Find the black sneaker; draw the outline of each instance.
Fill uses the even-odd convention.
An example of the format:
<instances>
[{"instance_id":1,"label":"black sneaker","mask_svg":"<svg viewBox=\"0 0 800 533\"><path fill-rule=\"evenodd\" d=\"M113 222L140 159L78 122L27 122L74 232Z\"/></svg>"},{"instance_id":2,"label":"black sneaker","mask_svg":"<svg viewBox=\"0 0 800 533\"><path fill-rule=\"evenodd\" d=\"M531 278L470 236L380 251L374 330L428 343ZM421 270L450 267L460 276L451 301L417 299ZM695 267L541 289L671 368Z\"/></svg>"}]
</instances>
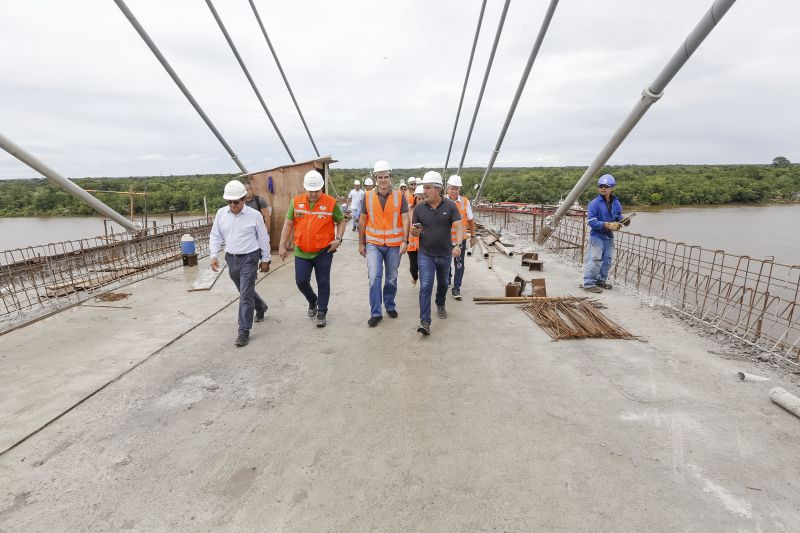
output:
<instances>
[{"instance_id":1,"label":"black sneaker","mask_svg":"<svg viewBox=\"0 0 800 533\"><path fill-rule=\"evenodd\" d=\"M249 333L247 332L243 332L238 334L238 336L235 342L235 346L240 347L246 346L249 342Z\"/></svg>"},{"instance_id":2,"label":"black sneaker","mask_svg":"<svg viewBox=\"0 0 800 533\"><path fill-rule=\"evenodd\" d=\"M326 325L326 312L318 312L316 318L316 327L320 328L324 328Z\"/></svg>"},{"instance_id":3,"label":"black sneaker","mask_svg":"<svg viewBox=\"0 0 800 533\"><path fill-rule=\"evenodd\" d=\"M587 292L596 293L602 293L603 289L598 286L591 286L587 287L583 287L583 290Z\"/></svg>"},{"instance_id":4,"label":"black sneaker","mask_svg":"<svg viewBox=\"0 0 800 533\"><path fill-rule=\"evenodd\" d=\"M317 303L316 300L313 304L309 304L308 313L308 317L311 318L315 317L317 314Z\"/></svg>"},{"instance_id":5,"label":"black sneaker","mask_svg":"<svg viewBox=\"0 0 800 533\"><path fill-rule=\"evenodd\" d=\"M462 298L462 296L459 289L452 289L452 294L453 298L457 300L461 300Z\"/></svg>"},{"instance_id":6,"label":"black sneaker","mask_svg":"<svg viewBox=\"0 0 800 533\"><path fill-rule=\"evenodd\" d=\"M596 285L597 286L602 288L603 289L609 290L612 289L613 285L606 282L597 282Z\"/></svg>"},{"instance_id":7,"label":"black sneaker","mask_svg":"<svg viewBox=\"0 0 800 533\"><path fill-rule=\"evenodd\" d=\"M255 322L263 322L265 318L265 312L267 311L267 307L262 311L256 311L254 319Z\"/></svg>"},{"instance_id":8,"label":"black sneaker","mask_svg":"<svg viewBox=\"0 0 800 533\"><path fill-rule=\"evenodd\" d=\"M390 318L397 318L398 316L398 312L395 310L387 310L387 313Z\"/></svg>"},{"instance_id":9,"label":"black sneaker","mask_svg":"<svg viewBox=\"0 0 800 533\"><path fill-rule=\"evenodd\" d=\"M381 316L372 316L368 321L368 326L371 327L375 327L381 321L383 317Z\"/></svg>"},{"instance_id":10,"label":"black sneaker","mask_svg":"<svg viewBox=\"0 0 800 533\"><path fill-rule=\"evenodd\" d=\"M430 326L431 326L430 322L424 321L422 321L418 327L416 331L426 336L430 335Z\"/></svg>"},{"instance_id":11,"label":"black sneaker","mask_svg":"<svg viewBox=\"0 0 800 533\"><path fill-rule=\"evenodd\" d=\"M439 319L447 319L448 316L447 313L445 306L437 306L437 314Z\"/></svg>"}]
</instances>

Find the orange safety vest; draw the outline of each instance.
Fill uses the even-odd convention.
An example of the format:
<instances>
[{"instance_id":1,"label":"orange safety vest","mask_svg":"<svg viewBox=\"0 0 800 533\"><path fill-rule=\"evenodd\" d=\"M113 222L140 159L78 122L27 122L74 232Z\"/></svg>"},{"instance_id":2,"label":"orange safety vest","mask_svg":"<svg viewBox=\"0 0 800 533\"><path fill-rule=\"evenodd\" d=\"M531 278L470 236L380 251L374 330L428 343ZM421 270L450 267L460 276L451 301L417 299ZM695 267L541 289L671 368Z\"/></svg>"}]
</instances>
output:
<instances>
[{"instance_id":1,"label":"orange safety vest","mask_svg":"<svg viewBox=\"0 0 800 533\"><path fill-rule=\"evenodd\" d=\"M392 190L382 209L376 188L367 192L366 201L367 215L367 223L365 228L366 242L381 246L400 246L404 238L404 233L401 214L402 200L400 191Z\"/></svg>"},{"instance_id":2,"label":"orange safety vest","mask_svg":"<svg viewBox=\"0 0 800 533\"><path fill-rule=\"evenodd\" d=\"M413 235L409 235L409 243L407 247L407 251L410 252L418 251L419 247L419 236L415 237Z\"/></svg>"},{"instance_id":3,"label":"orange safety vest","mask_svg":"<svg viewBox=\"0 0 800 533\"><path fill-rule=\"evenodd\" d=\"M311 209L307 192L294 197L294 243L304 252L311 253L320 251L328 247L335 237L335 224L333 218L333 212L337 201L331 195L323 194Z\"/></svg>"},{"instance_id":4,"label":"orange safety vest","mask_svg":"<svg viewBox=\"0 0 800 533\"><path fill-rule=\"evenodd\" d=\"M405 193L405 197L409 208L413 205L414 195L413 191L408 191Z\"/></svg>"},{"instance_id":5,"label":"orange safety vest","mask_svg":"<svg viewBox=\"0 0 800 533\"><path fill-rule=\"evenodd\" d=\"M455 202L461 216L461 221L463 229L464 240L468 238L468 231L467 210L468 200L465 196L460 196ZM457 232L455 228L451 228L451 241L454 246L460 244L457 240Z\"/></svg>"}]
</instances>

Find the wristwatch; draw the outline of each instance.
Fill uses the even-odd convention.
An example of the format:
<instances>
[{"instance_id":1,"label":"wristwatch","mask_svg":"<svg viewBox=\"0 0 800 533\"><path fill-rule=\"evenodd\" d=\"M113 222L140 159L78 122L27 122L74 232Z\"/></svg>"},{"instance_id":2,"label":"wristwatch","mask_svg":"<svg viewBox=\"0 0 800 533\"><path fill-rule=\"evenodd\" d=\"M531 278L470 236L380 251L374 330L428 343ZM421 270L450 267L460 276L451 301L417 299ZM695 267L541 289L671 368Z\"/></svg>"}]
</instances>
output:
<instances>
[{"instance_id":1,"label":"wristwatch","mask_svg":"<svg viewBox=\"0 0 800 533\"><path fill-rule=\"evenodd\" d=\"M343 239L338 237L337 237L334 239L340 242L343 242Z\"/></svg>"}]
</instances>

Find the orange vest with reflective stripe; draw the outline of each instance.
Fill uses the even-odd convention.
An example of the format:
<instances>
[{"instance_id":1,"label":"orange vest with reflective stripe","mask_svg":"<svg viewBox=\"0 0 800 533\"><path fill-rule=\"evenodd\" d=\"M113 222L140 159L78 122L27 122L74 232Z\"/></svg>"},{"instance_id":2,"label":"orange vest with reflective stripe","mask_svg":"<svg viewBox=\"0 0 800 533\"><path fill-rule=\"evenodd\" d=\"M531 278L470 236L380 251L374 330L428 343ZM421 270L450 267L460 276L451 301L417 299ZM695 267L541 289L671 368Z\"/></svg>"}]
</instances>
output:
<instances>
[{"instance_id":1,"label":"orange vest with reflective stripe","mask_svg":"<svg viewBox=\"0 0 800 533\"><path fill-rule=\"evenodd\" d=\"M405 197L409 208L413 205L414 195L413 191L408 191L405 193Z\"/></svg>"},{"instance_id":2,"label":"orange vest with reflective stripe","mask_svg":"<svg viewBox=\"0 0 800 533\"><path fill-rule=\"evenodd\" d=\"M312 253L320 251L328 247L335 237L335 224L333 218L333 213L336 202L335 198L323 193L312 209L310 205L307 192L294 197L294 243L304 252Z\"/></svg>"},{"instance_id":3,"label":"orange vest with reflective stripe","mask_svg":"<svg viewBox=\"0 0 800 533\"><path fill-rule=\"evenodd\" d=\"M409 235L409 243L407 247L407 251L410 252L418 251L419 247L419 236L415 237L413 235Z\"/></svg>"},{"instance_id":4,"label":"orange vest with reflective stripe","mask_svg":"<svg viewBox=\"0 0 800 533\"><path fill-rule=\"evenodd\" d=\"M402 196L399 190L392 190L389 195L383 208L378 197L377 189L366 192L367 221L365 229L366 242L381 246L400 246L404 238L404 233L401 215Z\"/></svg>"},{"instance_id":5,"label":"orange vest with reflective stripe","mask_svg":"<svg viewBox=\"0 0 800 533\"><path fill-rule=\"evenodd\" d=\"M461 216L461 221L463 229L463 236L465 240L468 235L467 207L468 203L468 200L465 196L460 196L455 202ZM451 241L453 245L457 245L461 244L457 241L457 232L455 228L451 228Z\"/></svg>"}]
</instances>

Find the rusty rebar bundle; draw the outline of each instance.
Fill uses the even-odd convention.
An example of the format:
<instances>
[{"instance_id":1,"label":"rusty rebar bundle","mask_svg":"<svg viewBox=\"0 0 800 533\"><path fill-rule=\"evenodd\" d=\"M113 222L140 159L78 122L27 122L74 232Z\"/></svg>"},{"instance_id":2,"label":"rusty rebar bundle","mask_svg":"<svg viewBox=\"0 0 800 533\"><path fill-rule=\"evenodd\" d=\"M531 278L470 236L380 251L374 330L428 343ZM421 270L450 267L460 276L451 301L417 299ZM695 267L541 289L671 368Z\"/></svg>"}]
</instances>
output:
<instances>
[{"instance_id":1,"label":"rusty rebar bundle","mask_svg":"<svg viewBox=\"0 0 800 533\"><path fill-rule=\"evenodd\" d=\"M636 337L604 315L598 308L598 302L582 297L572 297L568 296L555 298L532 298L530 302L521 306L524 312L528 315L555 340L566 339L591 338L602 338L631 339Z\"/></svg>"}]
</instances>

